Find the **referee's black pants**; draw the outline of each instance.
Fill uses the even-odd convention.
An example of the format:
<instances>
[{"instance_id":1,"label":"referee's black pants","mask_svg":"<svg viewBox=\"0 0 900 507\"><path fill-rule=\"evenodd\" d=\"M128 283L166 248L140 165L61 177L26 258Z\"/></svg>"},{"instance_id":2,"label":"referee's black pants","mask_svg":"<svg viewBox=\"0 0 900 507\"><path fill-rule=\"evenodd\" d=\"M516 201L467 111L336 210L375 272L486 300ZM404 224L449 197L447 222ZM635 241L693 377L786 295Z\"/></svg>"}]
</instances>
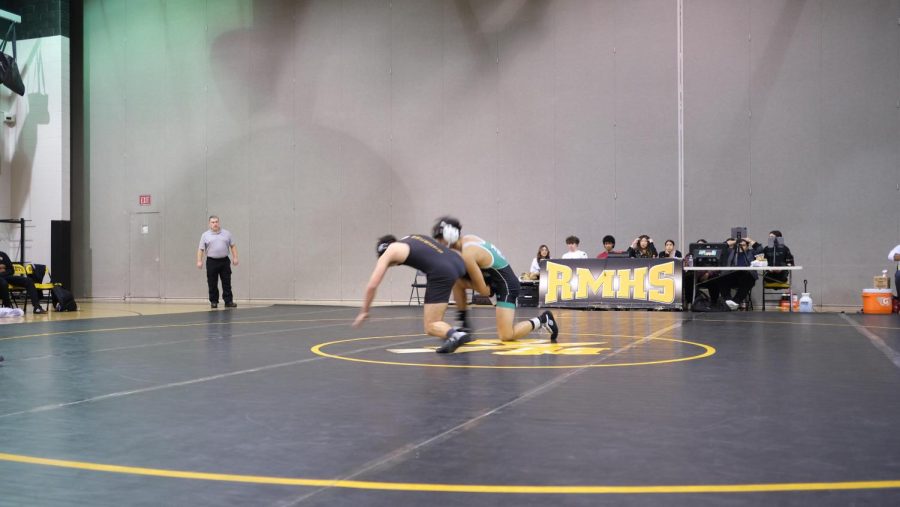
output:
<instances>
[{"instance_id":1,"label":"referee's black pants","mask_svg":"<svg viewBox=\"0 0 900 507\"><path fill-rule=\"evenodd\" d=\"M222 296L225 303L229 304L233 302L233 297L231 283L231 272L230 261L228 257L220 258L213 258L207 257L206 262L207 277L209 293L209 301L213 304L217 304L219 299L218 280L220 277L222 284Z\"/></svg>"}]
</instances>

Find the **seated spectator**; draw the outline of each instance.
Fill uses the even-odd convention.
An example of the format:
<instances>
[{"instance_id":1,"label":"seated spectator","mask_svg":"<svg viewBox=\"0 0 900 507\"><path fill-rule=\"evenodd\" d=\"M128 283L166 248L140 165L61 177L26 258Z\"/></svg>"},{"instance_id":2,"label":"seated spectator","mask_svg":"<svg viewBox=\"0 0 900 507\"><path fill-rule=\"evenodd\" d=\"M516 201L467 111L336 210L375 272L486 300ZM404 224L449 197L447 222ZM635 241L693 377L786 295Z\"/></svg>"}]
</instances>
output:
<instances>
[{"instance_id":1,"label":"seated spectator","mask_svg":"<svg viewBox=\"0 0 900 507\"><path fill-rule=\"evenodd\" d=\"M659 258L675 258L682 259L683 257L682 253L675 248L675 244L674 240L668 239L665 243L664 251L659 254Z\"/></svg>"},{"instance_id":2,"label":"seated spectator","mask_svg":"<svg viewBox=\"0 0 900 507\"><path fill-rule=\"evenodd\" d=\"M0 279L0 301L2 301L2 307L9 308L14 307L10 296L8 283L4 279ZM0 263L0 273L3 273L5 270L5 266Z\"/></svg>"},{"instance_id":3,"label":"seated spectator","mask_svg":"<svg viewBox=\"0 0 900 507\"><path fill-rule=\"evenodd\" d=\"M13 266L11 260L5 252L0 251L0 284L4 285L0 292L0 296L4 307L12 307L13 304L9 294L7 284L24 288L32 304L34 314L43 314L47 312L40 304L40 299L32 279L26 276L15 276Z\"/></svg>"},{"instance_id":4,"label":"seated spectator","mask_svg":"<svg viewBox=\"0 0 900 507\"><path fill-rule=\"evenodd\" d=\"M536 256L531 263L530 272L533 275L539 275L540 271L540 261L550 259L550 254L549 247L544 244L540 245L540 246Z\"/></svg>"},{"instance_id":5,"label":"seated spectator","mask_svg":"<svg viewBox=\"0 0 900 507\"><path fill-rule=\"evenodd\" d=\"M772 240L773 246L766 246L760 250L757 246L757 252L761 251L765 256L769 266L794 266L794 258L789 248L783 244L782 233L778 230L774 230L769 233L769 238ZM764 282L786 283L790 277L788 271L765 271Z\"/></svg>"},{"instance_id":6,"label":"seated spectator","mask_svg":"<svg viewBox=\"0 0 900 507\"><path fill-rule=\"evenodd\" d=\"M900 245L897 245L889 254L888 259L894 262L900 262ZM900 265L895 272L895 290L897 293L897 297L900 298Z\"/></svg>"},{"instance_id":7,"label":"seated spectator","mask_svg":"<svg viewBox=\"0 0 900 507\"><path fill-rule=\"evenodd\" d=\"M599 253L596 258L599 259L604 259L608 258L612 254L625 254L626 252L619 250L615 250L615 246L616 242L614 237L611 235L606 235L603 239L603 244L604 250Z\"/></svg>"},{"instance_id":8,"label":"seated spectator","mask_svg":"<svg viewBox=\"0 0 900 507\"><path fill-rule=\"evenodd\" d=\"M606 259L615 246L615 238L611 235L607 235L603 237L603 246L604 250L599 253L596 257L598 259Z\"/></svg>"},{"instance_id":9,"label":"seated spectator","mask_svg":"<svg viewBox=\"0 0 900 507\"><path fill-rule=\"evenodd\" d=\"M641 235L633 241L628 250L629 257L634 258L657 258L657 251L653 243L653 240L647 235Z\"/></svg>"},{"instance_id":10,"label":"seated spectator","mask_svg":"<svg viewBox=\"0 0 900 507\"><path fill-rule=\"evenodd\" d=\"M726 300L726 305L733 310L743 306L753 287L758 277L758 273L754 271L726 271L719 283L719 288ZM754 242L749 238L741 239L738 244L734 238L730 238L726 240L729 248L726 266L745 267L750 267L754 257L752 246ZM732 289L736 291L733 299L731 295Z\"/></svg>"},{"instance_id":11,"label":"seated spectator","mask_svg":"<svg viewBox=\"0 0 900 507\"><path fill-rule=\"evenodd\" d=\"M562 259L584 259L588 258L587 253L578 249L580 243L580 239L576 236L573 235L566 238L566 243L568 251L562 255Z\"/></svg>"}]
</instances>

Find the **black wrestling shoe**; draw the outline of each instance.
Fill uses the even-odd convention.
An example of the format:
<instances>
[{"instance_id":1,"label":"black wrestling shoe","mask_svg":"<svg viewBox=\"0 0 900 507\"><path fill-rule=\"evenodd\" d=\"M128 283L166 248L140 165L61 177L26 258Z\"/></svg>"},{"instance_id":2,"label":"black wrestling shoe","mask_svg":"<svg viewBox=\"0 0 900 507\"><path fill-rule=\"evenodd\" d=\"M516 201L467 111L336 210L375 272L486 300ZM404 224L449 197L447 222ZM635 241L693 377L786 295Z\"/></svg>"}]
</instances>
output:
<instances>
[{"instance_id":1,"label":"black wrestling shoe","mask_svg":"<svg viewBox=\"0 0 900 507\"><path fill-rule=\"evenodd\" d=\"M36 314L45 314L48 312L44 308L40 306L36 306L35 308L34 306L33 313Z\"/></svg>"},{"instance_id":2,"label":"black wrestling shoe","mask_svg":"<svg viewBox=\"0 0 900 507\"><path fill-rule=\"evenodd\" d=\"M216 309L218 306L218 304L216 303L211 303L210 305L212 309Z\"/></svg>"},{"instance_id":3,"label":"black wrestling shoe","mask_svg":"<svg viewBox=\"0 0 900 507\"><path fill-rule=\"evenodd\" d=\"M460 346L473 341L473 337L467 333L463 333L462 336L447 338L441 346L435 351L438 353L452 353L460 347Z\"/></svg>"},{"instance_id":4,"label":"black wrestling shoe","mask_svg":"<svg viewBox=\"0 0 900 507\"><path fill-rule=\"evenodd\" d=\"M542 328L547 329L551 334L551 343L556 343L559 331L559 329L553 315L550 311L545 311L539 317L542 324Z\"/></svg>"},{"instance_id":5,"label":"black wrestling shoe","mask_svg":"<svg viewBox=\"0 0 900 507\"><path fill-rule=\"evenodd\" d=\"M238 305L236 303L232 302L228 302L224 304L226 308L236 308Z\"/></svg>"}]
</instances>

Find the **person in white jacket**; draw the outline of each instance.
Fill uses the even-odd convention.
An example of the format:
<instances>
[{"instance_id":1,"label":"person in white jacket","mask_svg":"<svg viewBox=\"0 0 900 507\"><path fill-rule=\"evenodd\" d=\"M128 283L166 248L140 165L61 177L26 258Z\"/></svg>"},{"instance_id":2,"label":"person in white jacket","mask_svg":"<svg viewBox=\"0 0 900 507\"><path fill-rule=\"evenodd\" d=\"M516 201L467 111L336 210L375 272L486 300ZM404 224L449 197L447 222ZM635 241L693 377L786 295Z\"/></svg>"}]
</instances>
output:
<instances>
[{"instance_id":1,"label":"person in white jacket","mask_svg":"<svg viewBox=\"0 0 900 507\"><path fill-rule=\"evenodd\" d=\"M889 253L888 258L889 260L895 262L900 262L900 244L899 244L893 248L893 250ZM897 296L900 297L900 267L897 268L899 269L895 271L895 291L897 292Z\"/></svg>"},{"instance_id":2,"label":"person in white jacket","mask_svg":"<svg viewBox=\"0 0 900 507\"><path fill-rule=\"evenodd\" d=\"M573 235L566 238L566 243L568 251L562 255L562 259L584 259L588 258L587 254L579 249L580 239L576 236Z\"/></svg>"}]
</instances>

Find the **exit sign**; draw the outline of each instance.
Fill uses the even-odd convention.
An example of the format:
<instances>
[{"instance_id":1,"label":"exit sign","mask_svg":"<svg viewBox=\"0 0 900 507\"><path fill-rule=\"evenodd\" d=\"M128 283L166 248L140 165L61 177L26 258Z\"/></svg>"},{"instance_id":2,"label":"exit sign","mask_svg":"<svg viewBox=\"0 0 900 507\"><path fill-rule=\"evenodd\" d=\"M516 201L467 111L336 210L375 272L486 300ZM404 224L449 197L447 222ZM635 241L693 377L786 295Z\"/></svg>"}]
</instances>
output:
<instances>
[{"instance_id":1,"label":"exit sign","mask_svg":"<svg viewBox=\"0 0 900 507\"><path fill-rule=\"evenodd\" d=\"M151 204L151 195L147 194L149 195L140 195L139 198L139 202L140 206L150 206Z\"/></svg>"}]
</instances>

